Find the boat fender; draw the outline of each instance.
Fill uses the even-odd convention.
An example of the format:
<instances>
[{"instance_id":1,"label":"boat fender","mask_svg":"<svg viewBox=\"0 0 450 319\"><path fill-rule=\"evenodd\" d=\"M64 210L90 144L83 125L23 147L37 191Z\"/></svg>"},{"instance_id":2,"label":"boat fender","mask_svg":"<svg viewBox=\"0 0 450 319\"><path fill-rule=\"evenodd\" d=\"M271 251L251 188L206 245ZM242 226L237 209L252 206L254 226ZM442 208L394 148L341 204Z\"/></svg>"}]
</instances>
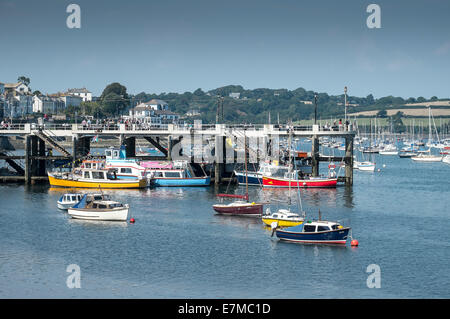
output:
<instances>
[{"instance_id":1,"label":"boat fender","mask_svg":"<svg viewBox=\"0 0 450 319\"><path fill-rule=\"evenodd\" d=\"M252 202L251 205L255 205L255 202Z\"/></svg>"}]
</instances>

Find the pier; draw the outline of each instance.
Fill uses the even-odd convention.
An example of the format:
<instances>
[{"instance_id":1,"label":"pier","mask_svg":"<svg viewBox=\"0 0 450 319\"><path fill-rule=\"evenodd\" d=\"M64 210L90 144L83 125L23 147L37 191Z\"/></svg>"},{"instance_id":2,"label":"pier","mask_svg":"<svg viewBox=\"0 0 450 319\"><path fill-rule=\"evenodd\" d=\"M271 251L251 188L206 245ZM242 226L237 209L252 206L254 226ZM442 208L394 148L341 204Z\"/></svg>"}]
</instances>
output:
<instances>
[{"instance_id":1,"label":"pier","mask_svg":"<svg viewBox=\"0 0 450 319\"><path fill-rule=\"evenodd\" d=\"M65 161L75 163L91 155L91 149L94 145L90 142L94 137L105 138L112 138L118 140L120 145L125 145L127 157L145 160L152 159L160 159L173 160L174 154L192 163L198 163L202 155L181 154L181 146L187 144L193 147L198 140L202 143L206 141L213 145L211 156L202 157L204 163L211 164L215 168L210 172L216 185L225 181L226 165L232 163L239 156L235 150L231 153L226 147L227 139L238 141L237 148L243 145L245 139L259 141L261 147L257 150L250 148L247 158L249 162L255 163L264 160L280 147L279 142L290 135L295 138L311 138L311 148L312 176L319 176L319 162L340 161L345 160L345 177L339 179L347 185L353 185L353 142L356 132L350 128L336 131L328 130L318 125L306 126L284 126L267 124L259 125L233 125L219 124L207 125L203 124L185 125L170 124L163 128L142 128L136 125L121 124L109 126L94 126L87 127L80 124L51 125L23 124L15 124L6 129L0 131L0 139L11 137L18 137L24 140L24 155L13 155L9 152L0 150L0 160L5 160L15 171L15 176L1 176L0 181L22 181L26 184L30 184L47 179L46 169L48 161ZM320 137L345 138L345 157L320 157L319 152L319 141ZM139 156L136 152L136 139L145 140L161 152L163 157Z\"/></svg>"}]
</instances>

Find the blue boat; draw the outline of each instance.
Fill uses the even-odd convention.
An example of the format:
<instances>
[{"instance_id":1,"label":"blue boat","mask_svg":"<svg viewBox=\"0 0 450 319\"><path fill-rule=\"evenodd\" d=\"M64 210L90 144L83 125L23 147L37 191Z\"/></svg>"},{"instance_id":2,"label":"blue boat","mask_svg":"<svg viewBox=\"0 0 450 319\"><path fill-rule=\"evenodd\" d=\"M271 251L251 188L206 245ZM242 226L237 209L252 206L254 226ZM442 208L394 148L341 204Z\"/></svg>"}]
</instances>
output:
<instances>
[{"instance_id":1,"label":"blue boat","mask_svg":"<svg viewBox=\"0 0 450 319\"><path fill-rule=\"evenodd\" d=\"M262 174L261 174L257 172L248 172L247 175L248 183L249 187L251 185L261 186L262 184ZM245 172L239 172L235 171L235 175L239 184L245 185L246 183L246 176Z\"/></svg>"},{"instance_id":2,"label":"blue boat","mask_svg":"<svg viewBox=\"0 0 450 319\"><path fill-rule=\"evenodd\" d=\"M195 177L191 176L189 170L185 169L172 169L168 170L164 170L152 171L151 174L150 181L151 185L159 187L172 187L195 186L209 186L211 181L210 176Z\"/></svg>"},{"instance_id":3,"label":"blue boat","mask_svg":"<svg viewBox=\"0 0 450 319\"><path fill-rule=\"evenodd\" d=\"M272 228L276 235L280 240L299 243L332 244L344 244L345 246L351 227L344 227L336 222L317 220L319 221L308 221L303 224L278 230L278 225L271 225Z\"/></svg>"}]
</instances>

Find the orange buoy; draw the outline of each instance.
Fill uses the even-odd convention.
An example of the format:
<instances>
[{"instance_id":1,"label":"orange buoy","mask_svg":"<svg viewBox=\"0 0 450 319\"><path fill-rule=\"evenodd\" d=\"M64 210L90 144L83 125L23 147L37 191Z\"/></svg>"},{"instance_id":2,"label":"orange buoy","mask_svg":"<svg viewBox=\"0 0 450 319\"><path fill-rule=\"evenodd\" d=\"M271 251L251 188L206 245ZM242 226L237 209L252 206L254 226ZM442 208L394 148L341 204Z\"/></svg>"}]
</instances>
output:
<instances>
[{"instance_id":1,"label":"orange buoy","mask_svg":"<svg viewBox=\"0 0 450 319\"><path fill-rule=\"evenodd\" d=\"M351 242L351 246L358 246L359 244L359 242L355 239L354 238Z\"/></svg>"},{"instance_id":2,"label":"orange buoy","mask_svg":"<svg viewBox=\"0 0 450 319\"><path fill-rule=\"evenodd\" d=\"M131 218L130 221L130 223L135 223L135 219L133 218Z\"/></svg>"}]
</instances>

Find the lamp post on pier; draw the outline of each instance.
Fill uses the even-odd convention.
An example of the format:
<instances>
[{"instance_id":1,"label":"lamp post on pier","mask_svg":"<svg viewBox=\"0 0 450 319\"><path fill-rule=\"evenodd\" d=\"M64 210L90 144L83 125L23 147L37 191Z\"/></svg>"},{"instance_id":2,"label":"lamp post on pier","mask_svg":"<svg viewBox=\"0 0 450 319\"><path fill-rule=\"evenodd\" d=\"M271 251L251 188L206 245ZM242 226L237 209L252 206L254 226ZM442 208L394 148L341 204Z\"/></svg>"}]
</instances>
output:
<instances>
[{"instance_id":1,"label":"lamp post on pier","mask_svg":"<svg viewBox=\"0 0 450 319\"><path fill-rule=\"evenodd\" d=\"M317 93L314 93L314 103L315 107L314 114L314 123L316 126L317 122L317 95L318 97Z\"/></svg>"}]
</instances>

